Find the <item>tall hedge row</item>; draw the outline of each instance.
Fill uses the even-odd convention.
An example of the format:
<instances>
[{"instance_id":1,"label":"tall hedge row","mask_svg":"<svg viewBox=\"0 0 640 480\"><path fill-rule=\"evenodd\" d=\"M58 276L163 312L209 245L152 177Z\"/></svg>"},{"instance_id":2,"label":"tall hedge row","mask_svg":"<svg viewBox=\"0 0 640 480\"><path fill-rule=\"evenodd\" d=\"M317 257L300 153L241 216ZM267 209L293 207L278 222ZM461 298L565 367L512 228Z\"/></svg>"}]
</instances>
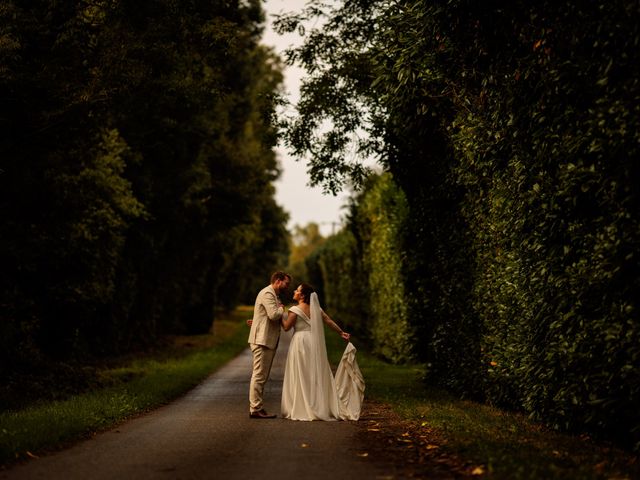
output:
<instances>
[{"instance_id":1,"label":"tall hedge row","mask_svg":"<svg viewBox=\"0 0 640 480\"><path fill-rule=\"evenodd\" d=\"M565 5L549 9L531 25L513 24L519 40L509 39L493 32L487 40L511 42L516 53L511 57L497 57L487 71L500 81L476 78L478 102L455 115L450 132L456 160L453 173L466 195L460 211L469 224L475 256L473 306L484 328L481 344L487 369L487 397L495 402L521 406L537 418L543 418L565 428L604 430L640 439L640 415L635 407L640 401L640 325L638 321L640 222L639 172L640 116L636 41L640 41L640 28L628 19L638 17L638 6L629 2L615 2L604 10L604 5L581 8Z\"/></svg>"},{"instance_id":2,"label":"tall hedge row","mask_svg":"<svg viewBox=\"0 0 640 480\"><path fill-rule=\"evenodd\" d=\"M466 0L387 2L358 0L322 12L328 17L321 34L312 34L293 57L311 71L297 121L290 124L291 143L310 156L315 169L338 178L358 171L334 159L353 149L364 155L376 153L405 195L408 207L402 245L396 258L402 264L411 320L418 318L414 352L429 365L429 380L459 393L521 410L562 429L593 432L640 446L640 322L637 315L640 292L640 82L640 3L627 0L608 2L474 2ZM318 118L332 118L332 132L314 137ZM302 134L315 140L310 144L296 141ZM370 133L369 142L356 134L363 129Z\"/></svg>"}]
</instances>

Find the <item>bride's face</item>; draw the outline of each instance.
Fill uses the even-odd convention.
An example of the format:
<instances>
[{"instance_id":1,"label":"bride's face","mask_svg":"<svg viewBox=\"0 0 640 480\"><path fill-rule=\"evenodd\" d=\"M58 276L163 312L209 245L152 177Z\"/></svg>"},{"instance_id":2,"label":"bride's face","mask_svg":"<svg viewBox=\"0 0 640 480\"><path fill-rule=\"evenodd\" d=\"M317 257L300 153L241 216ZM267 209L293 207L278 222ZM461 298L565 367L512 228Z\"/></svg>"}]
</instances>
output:
<instances>
[{"instance_id":1,"label":"bride's face","mask_svg":"<svg viewBox=\"0 0 640 480\"><path fill-rule=\"evenodd\" d=\"M294 291L293 298L295 301L299 301L302 297L303 299L301 292L301 286L298 286L296 290Z\"/></svg>"}]
</instances>

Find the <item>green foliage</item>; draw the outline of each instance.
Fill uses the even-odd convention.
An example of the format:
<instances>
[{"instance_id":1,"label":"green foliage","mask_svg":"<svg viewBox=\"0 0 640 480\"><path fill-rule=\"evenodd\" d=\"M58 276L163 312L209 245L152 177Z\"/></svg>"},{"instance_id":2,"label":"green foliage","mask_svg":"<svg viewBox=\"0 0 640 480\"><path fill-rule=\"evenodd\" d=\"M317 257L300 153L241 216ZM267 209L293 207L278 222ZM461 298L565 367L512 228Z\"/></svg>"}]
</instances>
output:
<instances>
[{"instance_id":1,"label":"green foliage","mask_svg":"<svg viewBox=\"0 0 640 480\"><path fill-rule=\"evenodd\" d=\"M366 141L356 141L363 118L363 112L357 107L368 94L367 89L372 79L367 51L369 37L363 36L363 32L372 32L375 23L371 21L370 0L347 2L335 16L331 16L332 8L326 4L309 4L303 12L282 16L276 20L274 27L281 32L305 31L301 21L318 16L325 16L327 21L323 31L311 30L304 45L288 52L287 62L301 64L309 72L302 80L302 97L297 105L298 116L283 120L284 140L295 156L308 159L310 181L314 184L321 185L326 192L336 192L346 185L362 186L370 172L358 159L358 155L365 155L372 150ZM351 149L356 155L344 154ZM324 127L329 124L334 128L328 130Z\"/></svg>"},{"instance_id":2,"label":"green foliage","mask_svg":"<svg viewBox=\"0 0 640 480\"><path fill-rule=\"evenodd\" d=\"M347 228L329 239L310 259L318 266L326 306L331 311L339 312L338 319L349 329L364 337L364 342L371 342L374 352L396 363L412 360L415 329L411 322L405 290L405 281L403 270L405 260L402 254L403 226L406 220L407 206L404 196L387 173L378 177L372 176L367 183L367 187L352 208Z\"/></svg>"},{"instance_id":3,"label":"green foliage","mask_svg":"<svg viewBox=\"0 0 640 480\"><path fill-rule=\"evenodd\" d=\"M56 296L64 297L64 302L87 302L108 303L113 297L118 264L130 222L145 215L144 207L133 195L130 182L122 177L127 162L132 156L128 147L116 129L102 131L94 152L88 152L87 159L78 166L51 172L53 195L57 201L51 208L57 210L54 214L65 222L57 225L62 243L55 246L53 254L61 269L65 265L73 265L76 274L67 276L58 287L49 285Z\"/></svg>"},{"instance_id":4,"label":"green foliage","mask_svg":"<svg viewBox=\"0 0 640 480\"><path fill-rule=\"evenodd\" d=\"M319 284L327 311L340 323L341 327L363 341L368 341L370 334L370 315L368 289L368 278L362 260L362 242L358 242L356 227L350 222L351 228L343 229L336 234L328 238L323 246L315 250L307 260L308 270L316 272L314 285Z\"/></svg>"},{"instance_id":5,"label":"green foliage","mask_svg":"<svg viewBox=\"0 0 640 480\"><path fill-rule=\"evenodd\" d=\"M411 359L414 340L414 333L410 322L405 290L408 286L403 275L403 229L408 213L407 205L403 192L396 187L390 175L384 174L375 183L373 187L362 199L358 213L366 218L368 231L364 251L363 261L368 272L368 285L371 313L371 334L375 348L373 351L395 362L405 362Z\"/></svg>"},{"instance_id":6,"label":"green foliage","mask_svg":"<svg viewBox=\"0 0 640 480\"><path fill-rule=\"evenodd\" d=\"M85 2L27 2L0 1L0 160L0 265L1 376L9 383L19 382L21 372L35 371L51 360L127 351L153 344L158 334L169 332L201 333L210 330L215 306L230 307L255 291L288 256L286 213L275 203L272 183L279 174L273 148L277 138L274 115L281 76L277 59L258 43L262 13L258 0L243 3L167 1L141 3L128 0Z\"/></svg>"},{"instance_id":7,"label":"green foliage","mask_svg":"<svg viewBox=\"0 0 640 480\"><path fill-rule=\"evenodd\" d=\"M512 53L497 50L484 78L471 78L462 93L470 100L467 110L458 112L450 127L457 163L454 172L467 193L461 209L473 236L472 246L476 256L473 303L485 330L482 343L485 363L494 362L487 371L487 397L493 401L521 408L562 428L610 433L625 440L636 439L640 420L631 405L640 398L640 348L640 330L634 317L637 306L639 273L636 255L639 239L637 179L638 134L629 132L629 124L640 124L637 107L637 66L627 56L636 55L629 38L640 39L638 27L627 20L633 9L630 3L618 2L603 18L600 8L548 7L541 16L536 8L524 12L537 29L508 9L502 20L510 23L510 37L517 37ZM483 33L470 38L460 30L450 33L459 45L465 40L495 45L509 41L481 18ZM505 79L499 83L491 81L491 75ZM553 25L564 25L562 31L554 31ZM620 428L620 419L625 417L627 426Z\"/></svg>"},{"instance_id":8,"label":"green foliage","mask_svg":"<svg viewBox=\"0 0 640 480\"><path fill-rule=\"evenodd\" d=\"M326 239L321 235L318 224L312 222L303 227L296 225L292 234L289 261L286 271L292 276L294 284L298 285L302 282L306 282L316 286L311 279L306 264L307 257L315 250L321 247Z\"/></svg>"},{"instance_id":9,"label":"green foliage","mask_svg":"<svg viewBox=\"0 0 640 480\"><path fill-rule=\"evenodd\" d=\"M361 180L350 153L377 154L406 196L409 211L404 226L405 288L409 293L409 318L416 318L417 352L429 364L428 379L461 394L520 409L559 428L590 431L639 446L640 418L634 406L640 401L640 327L637 316L640 285L639 153L640 109L638 78L639 11L637 2L622 0L607 4L516 3L414 0L398 3L352 0L320 12L309 7L301 16L325 15L323 31L309 33L305 46L290 55L310 71L297 117L289 123L289 140L299 153L311 155L316 180L332 190L353 172L356 184ZM296 26L295 16L284 27Z\"/></svg>"}]
</instances>

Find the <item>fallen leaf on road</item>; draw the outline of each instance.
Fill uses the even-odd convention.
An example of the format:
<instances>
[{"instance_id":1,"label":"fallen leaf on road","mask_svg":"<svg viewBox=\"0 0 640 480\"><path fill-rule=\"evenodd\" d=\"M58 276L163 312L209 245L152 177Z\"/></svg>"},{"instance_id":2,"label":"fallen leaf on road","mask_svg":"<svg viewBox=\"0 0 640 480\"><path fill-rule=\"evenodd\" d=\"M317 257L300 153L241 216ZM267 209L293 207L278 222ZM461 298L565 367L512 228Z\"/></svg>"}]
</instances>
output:
<instances>
[{"instance_id":1,"label":"fallen leaf on road","mask_svg":"<svg viewBox=\"0 0 640 480\"><path fill-rule=\"evenodd\" d=\"M439 447L438 445L430 444L429 443L426 447L427 450L438 449Z\"/></svg>"},{"instance_id":2,"label":"fallen leaf on road","mask_svg":"<svg viewBox=\"0 0 640 480\"><path fill-rule=\"evenodd\" d=\"M366 452L362 452L364 453L358 453L357 456L362 457L368 457L369 454Z\"/></svg>"},{"instance_id":3,"label":"fallen leaf on road","mask_svg":"<svg viewBox=\"0 0 640 480\"><path fill-rule=\"evenodd\" d=\"M36 459L40 457L34 454L29 451L26 451L26 454L28 457Z\"/></svg>"},{"instance_id":4,"label":"fallen leaf on road","mask_svg":"<svg viewBox=\"0 0 640 480\"><path fill-rule=\"evenodd\" d=\"M378 428L368 428L367 431L370 431L377 432L381 430Z\"/></svg>"},{"instance_id":5,"label":"fallen leaf on road","mask_svg":"<svg viewBox=\"0 0 640 480\"><path fill-rule=\"evenodd\" d=\"M306 443L302 443L300 446L302 447L300 448L308 448L310 445Z\"/></svg>"},{"instance_id":6,"label":"fallen leaf on road","mask_svg":"<svg viewBox=\"0 0 640 480\"><path fill-rule=\"evenodd\" d=\"M473 475L483 475L485 472L483 467L482 466L478 466L470 473Z\"/></svg>"}]
</instances>

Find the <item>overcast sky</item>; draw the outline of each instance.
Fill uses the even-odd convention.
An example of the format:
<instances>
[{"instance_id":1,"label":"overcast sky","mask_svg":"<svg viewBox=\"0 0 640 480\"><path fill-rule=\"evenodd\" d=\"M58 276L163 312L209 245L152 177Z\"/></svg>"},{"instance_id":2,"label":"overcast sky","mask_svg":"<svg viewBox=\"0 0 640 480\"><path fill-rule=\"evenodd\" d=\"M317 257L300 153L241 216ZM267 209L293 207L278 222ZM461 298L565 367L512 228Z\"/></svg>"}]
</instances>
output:
<instances>
[{"instance_id":1,"label":"overcast sky","mask_svg":"<svg viewBox=\"0 0 640 480\"><path fill-rule=\"evenodd\" d=\"M322 194L321 188L308 186L308 180L307 167L304 161L296 161L288 152L281 146L276 149L283 174L276 183L276 200L290 215L290 220L288 226L291 231L295 225L304 226L311 222L318 223L324 236L331 234L334 228L338 230L343 214L342 206L347 202L348 193L340 194L336 197ZM274 48L276 52L281 53L290 46L300 42L300 37L296 34L280 36L271 29L272 17L270 15L303 9L306 0L266 0L263 4L268 19L263 38L263 43ZM285 87L291 102L295 104L299 96L299 90L300 80L305 73L297 67L286 67L284 72L285 80Z\"/></svg>"}]
</instances>

